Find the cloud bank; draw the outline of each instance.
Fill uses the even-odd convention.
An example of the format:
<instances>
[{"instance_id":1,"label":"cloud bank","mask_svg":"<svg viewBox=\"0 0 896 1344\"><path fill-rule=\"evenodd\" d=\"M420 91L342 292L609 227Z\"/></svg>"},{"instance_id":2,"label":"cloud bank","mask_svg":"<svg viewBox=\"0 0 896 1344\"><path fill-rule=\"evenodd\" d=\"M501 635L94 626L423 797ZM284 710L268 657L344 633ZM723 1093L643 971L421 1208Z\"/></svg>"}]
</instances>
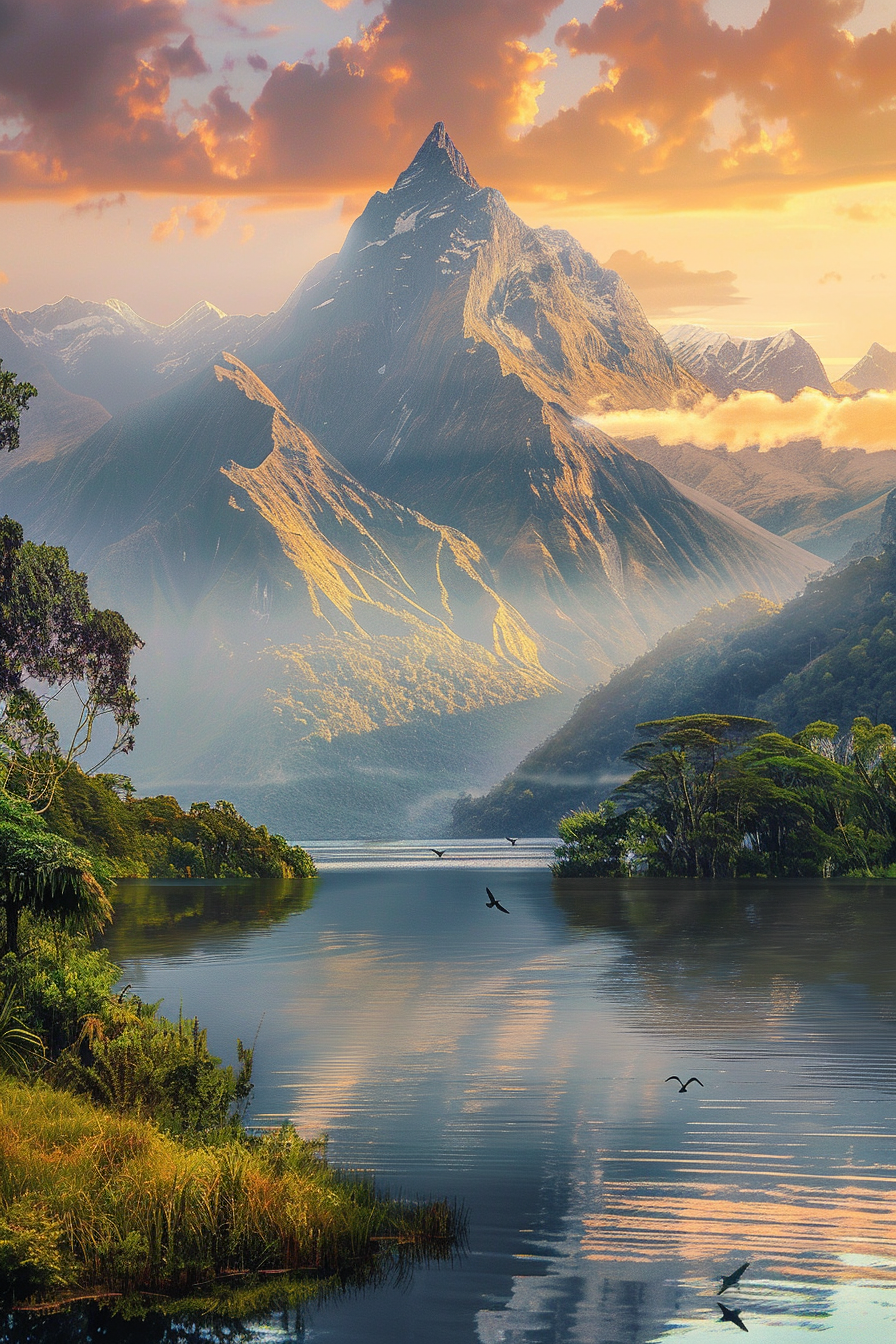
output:
<instances>
[{"instance_id":1,"label":"cloud bank","mask_svg":"<svg viewBox=\"0 0 896 1344\"><path fill-rule=\"evenodd\" d=\"M871 452L896 448L896 392L870 392L856 398L834 399L812 389L806 389L789 402L766 392L741 392L722 402L709 396L692 409L663 411L637 410L599 414L586 417L610 436L621 440L652 437L664 445L688 444L707 449L727 446L732 452L757 445L762 452L802 439L817 439L830 449L858 447Z\"/></svg>"},{"instance_id":2,"label":"cloud bank","mask_svg":"<svg viewBox=\"0 0 896 1344\"><path fill-rule=\"evenodd\" d=\"M271 69L257 99L244 107L221 84L197 113L172 96L170 84L209 73L181 0L0 0L0 114L9 129L0 140L0 192L8 197L129 190L230 194L367 192L401 170L435 120L445 120L479 176L517 199L594 204L742 207L824 187L893 180L896 175L896 23L856 38L844 26L862 10L862 0L772 0L752 26L722 26L709 16L707 0L606 0L589 20L564 23L553 39L592 75L592 86L578 103L535 125L539 98L555 60L548 23L561 0L381 0L370 4L370 24L333 45L323 62L282 62ZM255 9L252 0L227 0L215 22L234 24L233 13Z\"/></svg>"}]
</instances>

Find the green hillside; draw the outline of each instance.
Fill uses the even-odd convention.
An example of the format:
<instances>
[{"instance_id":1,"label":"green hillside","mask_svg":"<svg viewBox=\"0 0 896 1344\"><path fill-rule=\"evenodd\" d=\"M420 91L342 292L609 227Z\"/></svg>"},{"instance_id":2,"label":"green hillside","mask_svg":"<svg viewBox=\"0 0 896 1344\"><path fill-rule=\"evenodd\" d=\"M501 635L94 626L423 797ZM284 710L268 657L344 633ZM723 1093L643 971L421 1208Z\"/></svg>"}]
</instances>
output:
<instances>
[{"instance_id":1,"label":"green hillside","mask_svg":"<svg viewBox=\"0 0 896 1344\"><path fill-rule=\"evenodd\" d=\"M780 610L753 594L701 611L691 622L662 639L654 649L614 675L608 683L585 696L567 723L483 798L462 797L454 807L453 824L456 835L546 834L553 831L560 816L574 808L595 806L630 772L619 759L631 742L637 722L706 711L760 716L774 721L786 734L817 718L847 726L859 714L892 724L896 716L896 547L888 546L879 557L870 557L815 582Z\"/></svg>"}]
</instances>

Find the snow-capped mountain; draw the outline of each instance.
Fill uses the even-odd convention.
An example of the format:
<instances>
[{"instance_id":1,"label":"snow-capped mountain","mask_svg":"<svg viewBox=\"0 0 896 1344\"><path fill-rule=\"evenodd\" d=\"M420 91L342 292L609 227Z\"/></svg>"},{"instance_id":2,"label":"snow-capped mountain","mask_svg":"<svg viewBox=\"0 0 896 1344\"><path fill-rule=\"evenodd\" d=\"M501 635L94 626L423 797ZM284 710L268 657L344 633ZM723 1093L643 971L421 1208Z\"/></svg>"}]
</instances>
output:
<instances>
[{"instance_id":1,"label":"snow-capped mountain","mask_svg":"<svg viewBox=\"0 0 896 1344\"><path fill-rule=\"evenodd\" d=\"M161 391L206 366L225 347L236 347L264 322L264 317L231 317L206 301L198 302L167 327L144 320L124 302L114 299L101 303L68 297L30 312L2 311L0 317L27 347L39 357L59 384L67 389L94 398L110 411L116 411Z\"/></svg>"},{"instance_id":2,"label":"snow-capped mountain","mask_svg":"<svg viewBox=\"0 0 896 1344\"><path fill-rule=\"evenodd\" d=\"M679 324L668 329L663 337L675 358L720 398L724 398L739 390L771 392L788 401L804 388L814 388L828 395L836 395L815 349L802 337L791 329L756 340L734 340L725 334L690 324Z\"/></svg>"}]
</instances>

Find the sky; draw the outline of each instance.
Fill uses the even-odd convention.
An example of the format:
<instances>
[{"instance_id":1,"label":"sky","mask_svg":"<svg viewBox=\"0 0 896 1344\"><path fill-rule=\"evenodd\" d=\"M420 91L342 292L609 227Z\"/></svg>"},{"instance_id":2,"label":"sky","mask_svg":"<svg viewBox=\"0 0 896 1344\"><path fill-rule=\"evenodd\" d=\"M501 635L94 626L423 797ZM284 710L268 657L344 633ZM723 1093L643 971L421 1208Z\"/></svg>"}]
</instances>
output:
<instances>
[{"instance_id":1,"label":"sky","mask_svg":"<svg viewBox=\"0 0 896 1344\"><path fill-rule=\"evenodd\" d=\"M310 265L336 249L372 191L387 189L438 119L443 121L481 183L498 188L527 223L562 226L627 279L659 328L689 320L745 338L793 327L814 344L833 378L842 375L875 341L896 350L896 0L474 0L0 0L0 306L29 310L64 296L123 299L145 317L167 323L200 298L231 312L268 312L280 305Z\"/></svg>"}]
</instances>

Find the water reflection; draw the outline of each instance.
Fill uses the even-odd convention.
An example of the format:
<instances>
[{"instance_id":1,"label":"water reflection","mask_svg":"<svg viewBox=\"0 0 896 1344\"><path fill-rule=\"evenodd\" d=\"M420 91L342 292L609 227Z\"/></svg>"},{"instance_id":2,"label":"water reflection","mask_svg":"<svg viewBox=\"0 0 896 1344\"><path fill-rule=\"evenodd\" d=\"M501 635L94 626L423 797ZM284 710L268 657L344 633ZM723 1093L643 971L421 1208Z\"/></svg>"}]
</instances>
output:
<instances>
[{"instance_id":1,"label":"water reflection","mask_svg":"<svg viewBox=\"0 0 896 1344\"><path fill-rule=\"evenodd\" d=\"M545 871L450 869L443 863L423 871L329 871L311 888L273 894L226 889L200 910L192 887L164 914L171 888L147 889L117 925L113 950L138 990L209 1021L213 1046L223 1054L261 1018L254 1117L261 1125L289 1115L305 1132L329 1131L334 1160L371 1169L392 1189L459 1197L471 1212L469 1255L457 1266L420 1270L409 1285L328 1304L311 1313L308 1338L386 1344L417 1338L423 1322L429 1344L641 1344L683 1336L698 1343L738 1329L717 1308L721 1277L748 1260L751 1267L722 1299L754 1335L790 1344L823 1327L829 1340L884 1344L896 1323L896 1066L894 1062L896 894L893 884L699 884L683 882L553 882ZM484 907L486 882L512 913L498 920ZM704 1081L683 1095L663 1081L671 1072ZM252 1338L286 1338L277 1322L267 1322Z\"/></svg>"},{"instance_id":2,"label":"water reflection","mask_svg":"<svg viewBox=\"0 0 896 1344\"><path fill-rule=\"evenodd\" d=\"M197 948L233 944L244 936L267 928L310 906L314 896L315 879L202 881L130 879L119 881L114 890L115 919L102 940L115 960L138 958L144 955L187 955Z\"/></svg>"}]
</instances>

